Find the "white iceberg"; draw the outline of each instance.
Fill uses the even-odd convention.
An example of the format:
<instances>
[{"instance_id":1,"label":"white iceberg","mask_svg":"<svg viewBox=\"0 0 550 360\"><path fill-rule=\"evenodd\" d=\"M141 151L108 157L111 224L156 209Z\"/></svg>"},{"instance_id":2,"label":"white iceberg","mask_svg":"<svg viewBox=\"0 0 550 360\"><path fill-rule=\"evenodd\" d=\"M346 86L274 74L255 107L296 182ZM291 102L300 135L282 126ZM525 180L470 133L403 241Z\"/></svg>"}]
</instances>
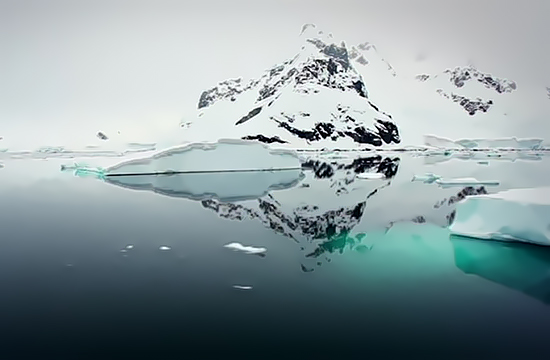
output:
<instances>
[{"instance_id":1,"label":"white iceberg","mask_svg":"<svg viewBox=\"0 0 550 360\"><path fill-rule=\"evenodd\" d=\"M236 242L232 243L230 243L223 246L226 248L231 249L235 251L240 251L249 254L263 255L267 250L266 248L260 247L246 246L240 243Z\"/></svg>"},{"instance_id":2,"label":"white iceberg","mask_svg":"<svg viewBox=\"0 0 550 360\"><path fill-rule=\"evenodd\" d=\"M440 178L435 180L435 183L443 187L453 187L457 186L461 187L472 186L496 186L500 185L500 182L495 180L487 180L481 181L474 178L467 178L445 179Z\"/></svg>"},{"instance_id":3,"label":"white iceberg","mask_svg":"<svg viewBox=\"0 0 550 360\"><path fill-rule=\"evenodd\" d=\"M425 183L429 184L433 183L439 179L441 178L441 176L433 174L434 173L427 173L424 175L414 175L411 181L416 182L416 181Z\"/></svg>"},{"instance_id":4,"label":"white iceberg","mask_svg":"<svg viewBox=\"0 0 550 360\"><path fill-rule=\"evenodd\" d=\"M135 190L146 190L173 197L181 197L197 200L215 198L221 201L235 201L255 199L266 195L269 191L290 188L299 183L304 177L300 161L295 152L288 150L273 150L265 145L250 141L234 140L222 140L216 143L202 143L179 146L162 151L153 156L125 161L105 169L100 168L96 169L85 167L76 169L75 173L80 176L95 176L111 184Z\"/></svg>"},{"instance_id":5,"label":"white iceberg","mask_svg":"<svg viewBox=\"0 0 550 360\"><path fill-rule=\"evenodd\" d=\"M139 174L148 175L182 173L201 173L261 171L270 171L293 170L301 169L299 157L294 151L281 149L274 150L265 145L256 142L230 139L223 139L213 143L195 143L176 146L147 157L125 161L105 169L104 176L118 176Z\"/></svg>"},{"instance_id":6,"label":"white iceberg","mask_svg":"<svg viewBox=\"0 0 550 360\"><path fill-rule=\"evenodd\" d=\"M356 178L366 180L374 180L385 179L385 175L381 173L360 173L356 175Z\"/></svg>"},{"instance_id":7,"label":"white iceberg","mask_svg":"<svg viewBox=\"0 0 550 360\"><path fill-rule=\"evenodd\" d=\"M506 138L484 139L464 139L454 140L434 135L424 135L424 144L430 146L438 148L469 149L476 149L480 148L487 149L501 148L524 149L529 150L540 149L544 140L537 138L531 138L519 139L515 137Z\"/></svg>"},{"instance_id":8,"label":"white iceberg","mask_svg":"<svg viewBox=\"0 0 550 360\"><path fill-rule=\"evenodd\" d=\"M550 187L541 187L543 188L514 189L492 194L470 196L457 204L456 213L454 220L450 227L451 234L489 240L510 241L516 241L542 245L550 245Z\"/></svg>"},{"instance_id":9,"label":"white iceberg","mask_svg":"<svg viewBox=\"0 0 550 360\"><path fill-rule=\"evenodd\" d=\"M252 290L253 288L252 286L244 285L234 285L232 286L234 289L243 290Z\"/></svg>"}]
</instances>

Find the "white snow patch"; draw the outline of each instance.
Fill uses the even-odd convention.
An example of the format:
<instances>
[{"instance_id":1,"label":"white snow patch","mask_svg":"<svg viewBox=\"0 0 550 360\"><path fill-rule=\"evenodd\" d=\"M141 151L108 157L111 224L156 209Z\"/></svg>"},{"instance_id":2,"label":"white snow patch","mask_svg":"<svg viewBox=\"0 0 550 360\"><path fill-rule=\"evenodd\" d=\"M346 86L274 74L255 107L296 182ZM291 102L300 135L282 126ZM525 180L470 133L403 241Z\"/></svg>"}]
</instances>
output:
<instances>
[{"instance_id":1,"label":"white snow patch","mask_svg":"<svg viewBox=\"0 0 550 360\"><path fill-rule=\"evenodd\" d=\"M489 240L512 241L517 241L543 245L550 245L550 186L540 188L514 189L492 194L470 196L457 204L456 215L453 223L450 227L450 231L456 235L466 236Z\"/></svg>"},{"instance_id":2,"label":"white snow patch","mask_svg":"<svg viewBox=\"0 0 550 360\"><path fill-rule=\"evenodd\" d=\"M266 252L267 250L266 248L260 247L246 246L240 243L236 242L232 243L230 243L223 246L226 248L231 249L235 251L239 251L243 252L247 254L262 254Z\"/></svg>"}]
</instances>

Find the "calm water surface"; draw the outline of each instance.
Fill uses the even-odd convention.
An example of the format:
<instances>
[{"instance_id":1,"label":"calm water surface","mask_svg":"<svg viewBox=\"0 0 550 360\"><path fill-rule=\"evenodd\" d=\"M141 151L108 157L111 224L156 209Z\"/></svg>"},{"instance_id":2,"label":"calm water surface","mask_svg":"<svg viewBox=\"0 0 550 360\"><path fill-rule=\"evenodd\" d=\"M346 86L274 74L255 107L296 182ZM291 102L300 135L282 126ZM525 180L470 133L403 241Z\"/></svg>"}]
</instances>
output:
<instances>
[{"instance_id":1,"label":"calm water surface","mask_svg":"<svg viewBox=\"0 0 550 360\"><path fill-rule=\"evenodd\" d=\"M363 155L363 163L337 157L319 159L315 169L304 170L304 177L292 188L271 191L261 198L233 202L201 201L126 188L91 177L79 177L59 169L70 160L3 159L0 171L0 358L73 359L145 358L149 359L252 358L304 359L345 358L400 359L409 358L440 359L549 359L548 335L550 330L550 250L538 247L502 244L450 237L445 225L454 206L447 201L462 188L443 189L433 185L411 182L412 175L432 172L447 177L475 177L481 180L500 180L502 185L485 189L489 192L518 187L550 186L550 157L527 161L491 160L488 164L456 159L443 162L402 154ZM358 180L352 175L360 166L389 175L390 180ZM268 249L263 256L248 254L223 247L234 242ZM117 159L91 159L88 163L111 164ZM246 178L237 192L247 193ZM323 161L332 169L332 174L321 169ZM422 215L426 222L410 221Z\"/></svg>"}]
</instances>

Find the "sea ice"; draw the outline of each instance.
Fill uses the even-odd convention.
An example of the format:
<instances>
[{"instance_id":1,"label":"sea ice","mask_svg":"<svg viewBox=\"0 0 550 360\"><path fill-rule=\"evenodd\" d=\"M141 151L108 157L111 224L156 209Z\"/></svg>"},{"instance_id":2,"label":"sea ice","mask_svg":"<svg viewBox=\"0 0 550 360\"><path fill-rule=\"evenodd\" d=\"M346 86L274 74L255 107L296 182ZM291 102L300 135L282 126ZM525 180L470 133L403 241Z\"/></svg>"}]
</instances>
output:
<instances>
[{"instance_id":1,"label":"sea ice","mask_svg":"<svg viewBox=\"0 0 550 360\"><path fill-rule=\"evenodd\" d=\"M252 286L240 285L233 285L233 288L241 290L251 290L253 287Z\"/></svg>"},{"instance_id":2,"label":"sea ice","mask_svg":"<svg viewBox=\"0 0 550 360\"><path fill-rule=\"evenodd\" d=\"M161 246L160 245L159 250L163 251L167 251L171 250L171 247L167 246Z\"/></svg>"},{"instance_id":3,"label":"sea ice","mask_svg":"<svg viewBox=\"0 0 550 360\"><path fill-rule=\"evenodd\" d=\"M246 246L240 243L234 242L236 243L230 243L223 246L226 248L231 249L235 251L239 251L243 252L247 254L256 254L261 255L259 254L264 254L267 250L266 248L260 247Z\"/></svg>"},{"instance_id":4,"label":"sea ice","mask_svg":"<svg viewBox=\"0 0 550 360\"><path fill-rule=\"evenodd\" d=\"M526 242L541 245L550 245L550 186L540 188L514 189L492 194L470 196L457 204L456 213L454 221L449 228L452 234L489 240L512 241Z\"/></svg>"},{"instance_id":5,"label":"sea ice","mask_svg":"<svg viewBox=\"0 0 550 360\"><path fill-rule=\"evenodd\" d=\"M435 183L443 187L452 187L459 186L457 187L476 186L482 185L485 186L497 186L501 183L499 181L491 180L481 181L474 178L466 178L446 179L442 179L440 178L435 180Z\"/></svg>"}]
</instances>

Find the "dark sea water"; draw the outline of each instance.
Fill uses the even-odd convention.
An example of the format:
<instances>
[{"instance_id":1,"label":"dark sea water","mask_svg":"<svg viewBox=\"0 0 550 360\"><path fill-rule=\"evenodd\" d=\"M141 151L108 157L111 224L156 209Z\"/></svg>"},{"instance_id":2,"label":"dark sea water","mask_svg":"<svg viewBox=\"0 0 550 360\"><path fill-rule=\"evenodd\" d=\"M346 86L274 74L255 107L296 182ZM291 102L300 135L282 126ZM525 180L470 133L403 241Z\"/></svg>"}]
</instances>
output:
<instances>
[{"instance_id":1,"label":"dark sea water","mask_svg":"<svg viewBox=\"0 0 550 360\"><path fill-rule=\"evenodd\" d=\"M488 192L520 187L550 186L550 159L546 157L524 161L491 160L488 164L456 159L442 162L403 154L384 154L371 160L371 171L392 171L379 164L387 158L395 166L389 180L357 180L337 164L346 164L346 159L331 158L334 174L330 176L304 169L304 177L293 187L271 191L261 198L226 203L215 200L202 201L124 188L93 177L82 177L58 170L68 160L3 159L0 178L0 359L477 359L550 359L550 249L451 237L445 226L452 205L434 208L435 204L456 194L461 188L442 189L435 185L411 182L412 175L431 172L448 177L470 177L501 181L500 187L487 187ZM234 242L268 249L263 256L234 251L223 246ZM225 181L222 174L206 179L213 183ZM247 193L246 180L236 192ZM423 215L425 223L409 221ZM117 159L101 159L107 165Z\"/></svg>"}]
</instances>

